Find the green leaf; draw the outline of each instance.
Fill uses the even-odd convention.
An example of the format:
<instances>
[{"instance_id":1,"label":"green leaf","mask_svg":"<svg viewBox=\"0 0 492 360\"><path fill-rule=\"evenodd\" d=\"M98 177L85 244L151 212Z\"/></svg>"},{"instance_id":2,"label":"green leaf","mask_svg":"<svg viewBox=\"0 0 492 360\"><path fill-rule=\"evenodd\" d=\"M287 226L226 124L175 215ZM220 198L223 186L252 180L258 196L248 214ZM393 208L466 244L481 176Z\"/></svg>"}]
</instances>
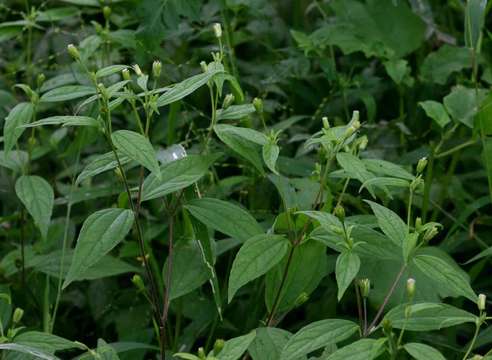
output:
<instances>
[{"instance_id":1,"label":"green leaf","mask_svg":"<svg viewBox=\"0 0 492 360\"><path fill-rule=\"evenodd\" d=\"M132 227L134 219L133 212L127 209L111 208L98 211L92 214L84 221L77 241L71 266L63 284L64 289L72 282L78 280L80 275L97 262L123 240Z\"/></svg>"},{"instance_id":2,"label":"green leaf","mask_svg":"<svg viewBox=\"0 0 492 360\"><path fill-rule=\"evenodd\" d=\"M234 120L241 119L256 111L253 104L243 104L241 105L232 105L225 109L219 109L217 112L217 121L226 120Z\"/></svg>"},{"instance_id":3,"label":"green leaf","mask_svg":"<svg viewBox=\"0 0 492 360\"><path fill-rule=\"evenodd\" d=\"M373 177L368 171L367 171L363 162L357 157L349 153L338 153L336 156L337 160L340 165L350 178L358 179L362 184Z\"/></svg>"},{"instance_id":4,"label":"green leaf","mask_svg":"<svg viewBox=\"0 0 492 360\"><path fill-rule=\"evenodd\" d=\"M224 347L221 351L217 356L217 360L236 360L240 358L247 349L256 336L256 332L252 330L249 334L237 337L226 341Z\"/></svg>"},{"instance_id":5,"label":"green leaf","mask_svg":"<svg viewBox=\"0 0 492 360\"><path fill-rule=\"evenodd\" d=\"M392 309L386 314L385 319L389 320L394 328L400 329L404 327L406 330L415 331L427 331L436 330L457 325L464 323L475 323L477 317L470 313L447 304L435 303L419 303L410 306L411 317L406 320L405 313L408 305L404 304L398 306Z\"/></svg>"},{"instance_id":6,"label":"green leaf","mask_svg":"<svg viewBox=\"0 0 492 360\"><path fill-rule=\"evenodd\" d=\"M256 336L254 340L249 346L248 351L253 360L281 360L281 352L287 342L292 335L287 331L282 329L271 327L263 327L256 329ZM305 360L305 358L295 359L298 360Z\"/></svg>"},{"instance_id":7,"label":"green leaf","mask_svg":"<svg viewBox=\"0 0 492 360\"><path fill-rule=\"evenodd\" d=\"M43 11L37 11L36 21L43 22L55 22L71 17L77 16L81 12L75 7L59 7L57 8L53 8Z\"/></svg>"},{"instance_id":8,"label":"green leaf","mask_svg":"<svg viewBox=\"0 0 492 360\"><path fill-rule=\"evenodd\" d=\"M17 181L15 185L15 190L18 197L26 208L29 213L33 218L36 225L39 229L43 237L46 238L53 208L54 202L54 193L50 184L44 179L38 176L21 176Z\"/></svg>"},{"instance_id":9,"label":"green leaf","mask_svg":"<svg viewBox=\"0 0 492 360\"><path fill-rule=\"evenodd\" d=\"M278 174L278 172L276 169L276 162L278 158L280 150L278 146L275 143L271 142L266 143L268 144L263 145L262 149L262 153L264 161L267 166L273 173Z\"/></svg>"},{"instance_id":10,"label":"green leaf","mask_svg":"<svg viewBox=\"0 0 492 360\"><path fill-rule=\"evenodd\" d=\"M60 360L59 358L55 356L50 354L46 354L46 353L37 349L26 346L13 343L3 343L5 344L0 344L0 350L9 350L18 352L32 356L36 359L49 360Z\"/></svg>"},{"instance_id":11,"label":"green leaf","mask_svg":"<svg viewBox=\"0 0 492 360\"><path fill-rule=\"evenodd\" d=\"M174 249L174 258L172 268L172 273L170 291L170 300L172 300L189 293L199 287L208 280L210 279L210 274L203 258L201 250L196 242L191 242L183 245L177 245ZM168 267L168 262L167 260L163 267L164 271L163 278L166 279L166 271Z\"/></svg>"},{"instance_id":12,"label":"green leaf","mask_svg":"<svg viewBox=\"0 0 492 360\"><path fill-rule=\"evenodd\" d=\"M365 200L371 207L374 213L377 218L379 226L385 235L394 243L398 246L402 247L406 239L407 234L408 230L406 225L396 213L387 208L369 200Z\"/></svg>"},{"instance_id":13,"label":"green leaf","mask_svg":"<svg viewBox=\"0 0 492 360\"><path fill-rule=\"evenodd\" d=\"M443 102L446 109L449 114L454 120L462 123L471 128L474 128L474 119L478 109L478 104L484 99L485 95L484 90L478 90L478 97L475 89L469 88L459 85L452 89L451 93L444 97Z\"/></svg>"},{"instance_id":14,"label":"green leaf","mask_svg":"<svg viewBox=\"0 0 492 360\"><path fill-rule=\"evenodd\" d=\"M91 117L85 116L54 116L42 119L41 119L26 125L21 126L27 128L48 125L76 126L81 126L100 127L101 123L95 119Z\"/></svg>"},{"instance_id":15,"label":"green leaf","mask_svg":"<svg viewBox=\"0 0 492 360\"><path fill-rule=\"evenodd\" d=\"M159 170L162 175L160 179L152 173L144 180L143 188L142 201L158 198L185 188L196 182L208 172L208 168L217 160L218 156L216 155L203 156L197 155L189 155L182 158L163 165Z\"/></svg>"},{"instance_id":16,"label":"green leaf","mask_svg":"<svg viewBox=\"0 0 492 360\"><path fill-rule=\"evenodd\" d=\"M476 53L480 53L480 47L482 35L482 29L484 25L485 14L486 12L487 0L468 0L466 5L465 12L465 43L467 47L473 49Z\"/></svg>"},{"instance_id":17,"label":"green leaf","mask_svg":"<svg viewBox=\"0 0 492 360\"><path fill-rule=\"evenodd\" d=\"M111 134L111 138L115 147L125 155L145 167L157 176L159 179L161 175L155 152L149 140L144 136L135 132L127 130L119 130Z\"/></svg>"},{"instance_id":18,"label":"green leaf","mask_svg":"<svg viewBox=\"0 0 492 360\"><path fill-rule=\"evenodd\" d=\"M451 120L444 106L440 103L432 100L426 101L417 103L423 108L427 116L434 120L439 127L443 128L452 121Z\"/></svg>"},{"instance_id":19,"label":"green leaf","mask_svg":"<svg viewBox=\"0 0 492 360\"><path fill-rule=\"evenodd\" d=\"M471 67L471 53L469 49L462 47L453 46L445 44L436 51L429 54L424 61L420 69L421 77L428 81L443 85L446 83L450 75L455 72L461 71L462 69Z\"/></svg>"},{"instance_id":20,"label":"green leaf","mask_svg":"<svg viewBox=\"0 0 492 360\"><path fill-rule=\"evenodd\" d=\"M182 99L195 91L199 88L204 85L210 80L217 74L224 71L216 68L214 70L208 71L191 77L181 82L176 84L169 90L163 94L157 99L156 104L159 107L161 107Z\"/></svg>"},{"instance_id":21,"label":"green leaf","mask_svg":"<svg viewBox=\"0 0 492 360\"><path fill-rule=\"evenodd\" d=\"M338 292L337 296L339 302L348 288L359 271L360 265L360 259L358 255L351 251L343 251L338 257L336 263L336 268L335 273L338 286Z\"/></svg>"},{"instance_id":22,"label":"green leaf","mask_svg":"<svg viewBox=\"0 0 492 360\"><path fill-rule=\"evenodd\" d=\"M384 349L385 338L376 339L362 339L354 342L346 346L341 348L326 358L326 360L371 360L376 358L383 353Z\"/></svg>"},{"instance_id":23,"label":"green leaf","mask_svg":"<svg viewBox=\"0 0 492 360\"><path fill-rule=\"evenodd\" d=\"M228 297L228 301L230 302L239 288L264 274L282 260L288 249L289 245L288 239L280 235L262 234L253 237L249 239L242 245L233 262L229 278Z\"/></svg>"},{"instance_id":24,"label":"green leaf","mask_svg":"<svg viewBox=\"0 0 492 360\"><path fill-rule=\"evenodd\" d=\"M279 297L277 312L281 312L286 311L297 305L305 299L317 287L320 282L328 273L328 261L325 246L315 241L308 241L295 248L284 285ZM280 283L283 278L287 259L285 257L280 263L269 271L266 276L265 295L265 301L268 309L270 312L278 292Z\"/></svg>"},{"instance_id":25,"label":"green leaf","mask_svg":"<svg viewBox=\"0 0 492 360\"><path fill-rule=\"evenodd\" d=\"M463 296L474 302L477 300L477 296L471 287L466 273L458 270L447 262L435 256L429 255L418 255L414 257L413 261L418 268L431 279L436 282L440 286L456 296Z\"/></svg>"},{"instance_id":26,"label":"green leaf","mask_svg":"<svg viewBox=\"0 0 492 360\"><path fill-rule=\"evenodd\" d=\"M96 89L92 86L78 85L67 85L49 91L43 94L40 99L41 102L59 102L77 99L88 95L92 95L96 93Z\"/></svg>"},{"instance_id":27,"label":"green leaf","mask_svg":"<svg viewBox=\"0 0 492 360\"><path fill-rule=\"evenodd\" d=\"M406 77L410 75L410 68L407 61L402 59L393 59L384 63L385 68L388 74L395 83L399 85L403 82Z\"/></svg>"},{"instance_id":28,"label":"green leaf","mask_svg":"<svg viewBox=\"0 0 492 360\"><path fill-rule=\"evenodd\" d=\"M283 360L295 360L316 350L332 343L337 343L346 339L358 331L358 325L348 320L332 319L323 320L314 322L302 328L295 334L291 337L283 349L280 358Z\"/></svg>"},{"instance_id":29,"label":"green leaf","mask_svg":"<svg viewBox=\"0 0 492 360\"><path fill-rule=\"evenodd\" d=\"M263 229L249 212L242 208L229 202L212 198L203 198L190 201L185 207L192 215L207 226L222 233L242 241L245 241L254 236L263 233Z\"/></svg>"},{"instance_id":30,"label":"green leaf","mask_svg":"<svg viewBox=\"0 0 492 360\"><path fill-rule=\"evenodd\" d=\"M83 180L87 179L107 171L118 167L118 163L115 156L112 151L101 155L97 155L83 170L79 175L76 180L76 185L80 184ZM118 152L119 161L122 166L127 164L132 160L122 153Z\"/></svg>"},{"instance_id":31,"label":"green leaf","mask_svg":"<svg viewBox=\"0 0 492 360\"><path fill-rule=\"evenodd\" d=\"M5 120L3 131L4 141L4 149L7 154L15 145L17 141L24 131L25 129L20 126L27 124L31 121L34 111L34 107L32 103L23 102L16 105L9 113Z\"/></svg>"},{"instance_id":32,"label":"green leaf","mask_svg":"<svg viewBox=\"0 0 492 360\"><path fill-rule=\"evenodd\" d=\"M56 351L69 349L74 348L80 348L80 345L73 342L52 334L36 331L27 331L16 336L12 341L16 344L33 348L38 349L51 354Z\"/></svg>"},{"instance_id":33,"label":"green leaf","mask_svg":"<svg viewBox=\"0 0 492 360\"><path fill-rule=\"evenodd\" d=\"M385 160L379 159L362 159L363 164L365 165L366 169L375 174L379 176L394 177L408 180L412 180L416 177L401 166Z\"/></svg>"},{"instance_id":34,"label":"green leaf","mask_svg":"<svg viewBox=\"0 0 492 360\"><path fill-rule=\"evenodd\" d=\"M99 78L108 76L112 75L116 73L120 73L123 70L128 68L128 66L126 65L112 65L108 66L98 70L96 73L96 77Z\"/></svg>"},{"instance_id":35,"label":"green leaf","mask_svg":"<svg viewBox=\"0 0 492 360\"><path fill-rule=\"evenodd\" d=\"M416 360L446 360L442 354L437 350L431 346L419 343L408 343L404 345L404 349Z\"/></svg>"},{"instance_id":36,"label":"green leaf","mask_svg":"<svg viewBox=\"0 0 492 360\"><path fill-rule=\"evenodd\" d=\"M13 151L9 151L8 153L4 151L0 151L0 166L5 167L13 171L20 173L27 165L29 160L28 157L28 153L24 151L17 150Z\"/></svg>"}]
</instances>

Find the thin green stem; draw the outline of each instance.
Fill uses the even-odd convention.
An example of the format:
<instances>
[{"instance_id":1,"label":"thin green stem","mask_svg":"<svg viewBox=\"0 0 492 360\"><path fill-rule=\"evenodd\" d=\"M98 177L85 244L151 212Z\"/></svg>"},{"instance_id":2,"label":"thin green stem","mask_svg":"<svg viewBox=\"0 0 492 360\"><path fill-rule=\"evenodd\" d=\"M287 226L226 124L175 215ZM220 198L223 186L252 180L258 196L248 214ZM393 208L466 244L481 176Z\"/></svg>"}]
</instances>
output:
<instances>
[{"instance_id":1,"label":"thin green stem","mask_svg":"<svg viewBox=\"0 0 492 360\"><path fill-rule=\"evenodd\" d=\"M462 360L464 360L468 359L468 358L471 353L473 349L478 336L479 332L482 322L480 319L476 324L475 332L469 347Z\"/></svg>"}]
</instances>

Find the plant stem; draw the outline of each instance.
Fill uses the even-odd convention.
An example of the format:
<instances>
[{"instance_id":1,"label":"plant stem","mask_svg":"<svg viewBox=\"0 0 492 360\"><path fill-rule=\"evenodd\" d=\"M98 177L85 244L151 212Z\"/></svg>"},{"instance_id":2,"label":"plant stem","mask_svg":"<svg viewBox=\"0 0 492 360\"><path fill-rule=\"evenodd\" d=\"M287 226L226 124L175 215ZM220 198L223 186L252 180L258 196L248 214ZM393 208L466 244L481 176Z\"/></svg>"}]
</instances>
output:
<instances>
[{"instance_id":1,"label":"plant stem","mask_svg":"<svg viewBox=\"0 0 492 360\"><path fill-rule=\"evenodd\" d=\"M468 358L468 357L473 349L477 338L479 333L480 328L482 323L482 321L478 321L476 324L476 326L473 338L468 349L463 358L463 360L469 359Z\"/></svg>"},{"instance_id":2,"label":"plant stem","mask_svg":"<svg viewBox=\"0 0 492 360\"><path fill-rule=\"evenodd\" d=\"M168 313L170 301L170 293L172 276L173 256L173 247L174 225L174 214L171 214L169 222L168 237L168 259L165 289L165 296L164 294L162 321L163 326L165 326L168 318ZM161 335L161 342L163 347L165 348L165 332L163 331Z\"/></svg>"}]
</instances>

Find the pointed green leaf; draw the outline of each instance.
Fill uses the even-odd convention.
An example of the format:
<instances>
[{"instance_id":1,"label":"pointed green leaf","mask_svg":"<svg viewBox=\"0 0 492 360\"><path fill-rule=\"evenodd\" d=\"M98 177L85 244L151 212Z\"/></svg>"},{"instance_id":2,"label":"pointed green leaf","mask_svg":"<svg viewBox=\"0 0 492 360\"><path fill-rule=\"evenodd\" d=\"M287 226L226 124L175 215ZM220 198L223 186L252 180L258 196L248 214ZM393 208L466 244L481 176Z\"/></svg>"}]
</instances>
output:
<instances>
[{"instance_id":1,"label":"pointed green leaf","mask_svg":"<svg viewBox=\"0 0 492 360\"><path fill-rule=\"evenodd\" d=\"M4 141L4 149L7 154L15 145L17 141L24 131L25 129L20 126L27 124L31 121L34 111L34 107L32 103L23 102L16 105L9 113L5 120L3 131Z\"/></svg>"},{"instance_id":2,"label":"pointed green leaf","mask_svg":"<svg viewBox=\"0 0 492 360\"><path fill-rule=\"evenodd\" d=\"M362 339L354 342L348 345L337 350L332 354L325 359L328 360L371 360L376 358L383 353L384 349L385 338L376 339Z\"/></svg>"},{"instance_id":3,"label":"pointed green leaf","mask_svg":"<svg viewBox=\"0 0 492 360\"><path fill-rule=\"evenodd\" d=\"M344 251L338 256L336 264L336 268L335 273L338 286L338 294L337 296L339 302L343 296L345 292L352 282L359 271L360 265L360 260L359 256L351 251Z\"/></svg>"},{"instance_id":4,"label":"pointed green leaf","mask_svg":"<svg viewBox=\"0 0 492 360\"><path fill-rule=\"evenodd\" d=\"M71 100L80 98L88 95L92 95L96 93L96 89L92 86L78 85L68 85L53 89L43 94L40 99L41 102L59 102Z\"/></svg>"},{"instance_id":5,"label":"pointed green leaf","mask_svg":"<svg viewBox=\"0 0 492 360\"><path fill-rule=\"evenodd\" d=\"M47 125L77 126L82 126L99 127L101 126L100 122L95 119L91 117L85 116L53 116L47 118L41 119L26 125L23 125L24 128L35 127Z\"/></svg>"},{"instance_id":6,"label":"pointed green leaf","mask_svg":"<svg viewBox=\"0 0 492 360\"><path fill-rule=\"evenodd\" d=\"M232 105L225 109L219 109L217 112L217 121L226 120L234 120L243 118L256 111L253 104L243 104L239 105Z\"/></svg>"},{"instance_id":7,"label":"pointed green leaf","mask_svg":"<svg viewBox=\"0 0 492 360\"><path fill-rule=\"evenodd\" d=\"M256 332L252 330L249 334L237 337L226 341L224 347L221 351L217 356L217 360L236 360L240 358L247 349L256 336Z\"/></svg>"},{"instance_id":8,"label":"pointed green leaf","mask_svg":"<svg viewBox=\"0 0 492 360\"><path fill-rule=\"evenodd\" d=\"M404 349L416 360L446 360L442 354L437 350L431 346L419 343L408 343L404 345Z\"/></svg>"},{"instance_id":9,"label":"pointed green leaf","mask_svg":"<svg viewBox=\"0 0 492 360\"><path fill-rule=\"evenodd\" d=\"M379 226L385 235L393 242L400 247L404 244L407 234L407 226L399 216L395 213L389 209L372 201L366 200L366 201L371 207L374 214L377 218Z\"/></svg>"},{"instance_id":10,"label":"pointed green leaf","mask_svg":"<svg viewBox=\"0 0 492 360\"><path fill-rule=\"evenodd\" d=\"M79 175L76 180L76 184L80 184L84 180L92 177L104 172L118 167L118 163L115 156L112 151L101 155L97 155L83 170ZM125 165L129 163L131 159L122 153L118 152L119 161L121 165Z\"/></svg>"},{"instance_id":11,"label":"pointed green leaf","mask_svg":"<svg viewBox=\"0 0 492 360\"><path fill-rule=\"evenodd\" d=\"M419 102L419 104L424 110L427 116L434 120L439 127L443 128L452 121L451 120L443 104L436 101L429 100L425 101Z\"/></svg>"},{"instance_id":12,"label":"pointed green leaf","mask_svg":"<svg viewBox=\"0 0 492 360\"><path fill-rule=\"evenodd\" d=\"M262 146L262 153L264 161L267 166L273 173L278 174L278 172L276 168L276 163L279 155L280 149L275 143L269 142Z\"/></svg>"}]
</instances>

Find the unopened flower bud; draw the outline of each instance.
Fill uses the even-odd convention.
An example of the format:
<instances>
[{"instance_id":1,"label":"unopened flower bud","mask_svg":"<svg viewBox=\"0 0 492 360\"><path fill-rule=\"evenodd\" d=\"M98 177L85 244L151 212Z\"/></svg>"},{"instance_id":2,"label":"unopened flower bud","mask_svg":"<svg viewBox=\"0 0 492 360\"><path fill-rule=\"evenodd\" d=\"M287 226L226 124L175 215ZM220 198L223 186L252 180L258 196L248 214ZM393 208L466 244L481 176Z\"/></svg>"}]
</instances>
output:
<instances>
[{"instance_id":1,"label":"unopened flower bud","mask_svg":"<svg viewBox=\"0 0 492 360\"><path fill-rule=\"evenodd\" d=\"M343 235L344 233L343 229L340 227L333 225L331 225L330 228L331 231L338 235Z\"/></svg>"},{"instance_id":2,"label":"unopened flower bud","mask_svg":"<svg viewBox=\"0 0 492 360\"><path fill-rule=\"evenodd\" d=\"M111 8L108 6L104 6L103 9L103 13L105 20L108 20L111 14Z\"/></svg>"},{"instance_id":3,"label":"unopened flower bud","mask_svg":"<svg viewBox=\"0 0 492 360\"><path fill-rule=\"evenodd\" d=\"M391 333L393 328L392 325L391 321L388 319L384 319L382 322L383 332L384 330L385 334L389 334Z\"/></svg>"},{"instance_id":4,"label":"unopened flower bud","mask_svg":"<svg viewBox=\"0 0 492 360\"><path fill-rule=\"evenodd\" d=\"M328 117L324 116L326 117L322 117L323 128L327 130L330 128L330 123L329 125Z\"/></svg>"},{"instance_id":5,"label":"unopened flower bud","mask_svg":"<svg viewBox=\"0 0 492 360\"><path fill-rule=\"evenodd\" d=\"M258 114L262 114L264 109L263 105L263 101L259 98L254 98L253 101L253 105L255 109Z\"/></svg>"},{"instance_id":6,"label":"unopened flower bud","mask_svg":"<svg viewBox=\"0 0 492 360\"><path fill-rule=\"evenodd\" d=\"M234 102L235 98L233 94L227 94L224 99L222 106L223 109L226 109Z\"/></svg>"},{"instance_id":7,"label":"unopened flower bud","mask_svg":"<svg viewBox=\"0 0 492 360\"><path fill-rule=\"evenodd\" d=\"M162 63L159 61L154 61L152 65L152 72L154 77L157 78L160 76L162 68Z\"/></svg>"},{"instance_id":8,"label":"unopened flower bud","mask_svg":"<svg viewBox=\"0 0 492 360\"><path fill-rule=\"evenodd\" d=\"M415 230L419 233L421 229L422 225L422 219L419 217L417 217L415 221Z\"/></svg>"},{"instance_id":9,"label":"unopened flower bud","mask_svg":"<svg viewBox=\"0 0 492 360\"><path fill-rule=\"evenodd\" d=\"M100 93L103 97L107 98L108 96L107 90L104 84L102 83L98 83L97 86L97 88Z\"/></svg>"},{"instance_id":10,"label":"unopened flower bud","mask_svg":"<svg viewBox=\"0 0 492 360\"><path fill-rule=\"evenodd\" d=\"M123 69L122 72L122 76L124 80L130 81L131 79L131 75L129 70L127 69Z\"/></svg>"},{"instance_id":11,"label":"unopened flower bud","mask_svg":"<svg viewBox=\"0 0 492 360\"><path fill-rule=\"evenodd\" d=\"M411 278L407 279L406 288L407 296L411 299L414 297L415 293L416 286L415 285L416 281L414 280L416 279Z\"/></svg>"},{"instance_id":12,"label":"unopened flower bud","mask_svg":"<svg viewBox=\"0 0 492 360\"><path fill-rule=\"evenodd\" d=\"M80 58L80 54L78 50L73 44L69 44L67 47L67 50L71 57L75 60L79 60Z\"/></svg>"},{"instance_id":13,"label":"unopened flower bud","mask_svg":"<svg viewBox=\"0 0 492 360\"><path fill-rule=\"evenodd\" d=\"M199 358L199 359L204 360L206 359L206 355L205 351L203 347L200 347L198 350L197 354Z\"/></svg>"},{"instance_id":14,"label":"unopened flower bud","mask_svg":"<svg viewBox=\"0 0 492 360\"><path fill-rule=\"evenodd\" d=\"M365 150L368 144L368 140L367 136L364 136L360 138L360 141L358 146L359 148L359 150Z\"/></svg>"},{"instance_id":15,"label":"unopened flower bud","mask_svg":"<svg viewBox=\"0 0 492 360\"><path fill-rule=\"evenodd\" d=\"M366 299L369 295L370 291L370 281L368 278L364 278L359 281L359 285L362 297Z\"/></svg>"},{"instance_id":16,"label":"unopened flower bud","mask_svg":"<svg viewBox=\"0 0 492 360\"><path fill-rule=\"evenodd\" d=\"M221 38L222 36L222 28L220 23L214 23L213 26L214 33L216 38Z\"/></svg>"},{"instance_id":17,"label":"unopened flower bud","mask_svg":"<svg viewBox=\"0 0 492 360\"><path fill-rule=\"evenodd\" d=\"M339 220L343 222L345 218L345 211L342 205L337 205L334 210L334 214Z\"/></svg>"},{"instance_id":18,"label":"unopened flower bud","mask_svg":"<svg viewBox=\"0 0 492 360\"><path fill-rule=\"evenodd\" d=\"M137 76L141 77L139 76L143 76L143 73L141 69L138 64L134 64L133 67L134 70L137 75Z\"/></svg>"},{"instance_id":19,"label":"unopened flower bud","mask_svg":"<svg viewBox=\"0 0 492 360\"><path fill-rule=\"evenodd\" d=\"M24 310L20 308L16 308L14 311L13 316L13 323L16 324L20 322L24 314Z\"/></svg>"},{"instance_id":20,"label":"unopened flower bud","mask_svg":"<svg viewBox=\"0 0 492 360\"><path fill-rule=\"evenodd\" d=\"M432 228L426 230L426 231L423 238L424 241L427 242L431 240L433 238L438 234L439 230L437 226L433 226Z\"/></svg>"},{"instance_id":21,"label":"unopened flower bud","mask_svg":"<svg viewBox=\"0 0 492 360\"><path fill-rule=\"evenodd\" d=\"M132 277L131 281L136 287L139 291L143 291L145 288L143 281L140 275L136 274Z\"/></svg>"},{"instance_id":22,"label":"unopened flower bud","mask_svg":"<svg viewBox=\"0 0 492 360\"><path fill-rule=\"evenodd\" d=\"M41 74L38 74L37 79L37 87L41 87L45 81L46 77L43 73L39 73Z\"/></svg>"},{"instance_id":23,"label":"unopened flower bud","mask_svg":"<svg viewBox=\"0 0 492 360\"><path fill-rule=\"evenodd\" d=\"M205 61L201 61L200 64L201 68L203 72L207 72L208 71L208 67Z\"/></svg>"},{"instance_id":24,"label":"unopened flower bud","mask_svg":"<svg viewBox=\"0 0 492 360\"><path fill-rule=\"evenodd\" d=\"M225 343L226 342L222 339L217 339L214 344L213 351L214 355L218 355L224 347Z\"/></svg>"},{"instance_id":25,"label":"unopened flower bud","mask_svg":"<svg viewBox=\"0 0 492 360\"><path fill-rule=\"evenodd\" d=\"M424 170L428 162L427 158L425 157L424 157L419 160L417 165L417 169L416 169L418 174L421 174Z\"/></svg>"},{"instance_id":26,"label":"unopened flower bud","mask_svg":"<svg viewBox=\"0 0 492 360\"><path fill-rule=\"evenodd\" d=\"M484 294L479 294L477 302L478 309L481 311L484 311L486 308L486 295Z\"/></svg>"}]
</instances>

